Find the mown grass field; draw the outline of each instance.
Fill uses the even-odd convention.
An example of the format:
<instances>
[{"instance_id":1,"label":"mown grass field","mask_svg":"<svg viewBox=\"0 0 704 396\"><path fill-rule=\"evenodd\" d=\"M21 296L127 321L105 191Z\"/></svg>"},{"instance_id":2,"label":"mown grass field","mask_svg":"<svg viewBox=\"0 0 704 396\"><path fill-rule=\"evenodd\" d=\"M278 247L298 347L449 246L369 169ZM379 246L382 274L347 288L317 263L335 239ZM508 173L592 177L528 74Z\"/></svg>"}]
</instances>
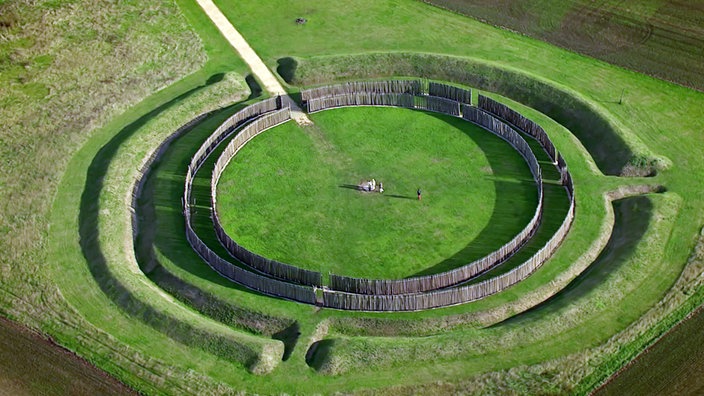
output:
<instances>
[{"instance_id":1,"label":"mown grass field","mask_svg":"<svg viewBox=\"0 0 704 396\"><path fill-rule=\"evenodd\" d=\"M223 225L233 238L247 248L264 256L324 273L370 278L397 279L459 266L483 257L513 238L530 220L537 206L537 187L523 158L509 145L499 138L470 123L454 118L400 109L361 108L332 110L313 115L314 127L300 128L291 122L267 132L246 145L229 165L218 186L218 203ZM358 186L373 178L384 185L384 194L359 192ZM423 201L415 199L418 187L423 191Z\"/></svg>"},{"instance_id":2,"label":"mown grass field","mask_svg":"<svg viewBox=\"0 0 704 396\"><path fill-rule=\"evenodd\" d=\"M265 297L226 282L209 270L185 244L178 200L187 161L204 137L240 105L225 108L177 139L151 173L140 202L137 256L133 248L128 196L143 159L169 134L199 113L245 100L249 93L246 69L195 4L179 1L176 8L159 3L126 4L100 9L62 3L41 3L32 14L22 2L6 1L0 7L18 21L3 23L3 70L14 70L2 96L10 111L43 128L12 119L13 128L3 131L3 159L11 170L3 175L2 244L11 255L2 257L2 313L51 334L60 343L144 393L223 393L234 389L260 393L358 391L413 392L547 393L588 392L704 300L700 279L701 257L690 256L704 219L697 182L704 171L698 154L701 150L703 94L587 58L419 2L405 1L361 1L342 8L335 2L216 2L273 70L289 57L287 77L292 84L311 85L338 79L403 75L435 78L489 91L544 126L569 164L575 180L578 213L570 235L552 260L520 285L476 303L418 313L380 314L335 312ZM643 184L663 184L666 193L626 199L612 207L613 191ZM207 226L207 208L197 211L198 231L211 246L218 246ZM94 59L120 69L122 78L106 79ZM198 175L196 193L207 196L208 164ZM32 82L51 77L49 96L23 95L42 91ZM40 32L42 14L67 31ZM39 55L45 48L59 51L42 70ZM657 175L649 178L619 177L642 168ZM84 103L98 92L113 94L101 104ZM175 41L171 51L161 52L164 35ZM106 23L114 13L133 24ZM46 116L32 117L36 108L47 109ZM294 23L299 16L309 20L304 26Z\"/></svg>"}]
</instances>

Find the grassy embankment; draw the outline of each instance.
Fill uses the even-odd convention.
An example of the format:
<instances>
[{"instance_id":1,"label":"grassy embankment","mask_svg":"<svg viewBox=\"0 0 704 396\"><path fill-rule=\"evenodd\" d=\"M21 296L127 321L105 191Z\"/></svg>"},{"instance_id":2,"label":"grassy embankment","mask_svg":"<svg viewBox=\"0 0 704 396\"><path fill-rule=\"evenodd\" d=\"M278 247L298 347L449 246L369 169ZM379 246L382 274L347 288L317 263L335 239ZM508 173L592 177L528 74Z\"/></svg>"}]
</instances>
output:
<instances>
[{"instance_id":1,"label":"grassy embankment","mask_svg":"<svg viewBox=\"0 0 704 396\"><path fill-rule=\"evenodd\" d=\"M470 51L473 56L494 59L494 55L500 52L505 65L526 70L534 76L542 75L562 86L570 86L584 98L603 114L609 114L608 122L612 125L617 125L619 136L628 143L628 147L640 150L646 143L649 149L659 154L663 146L657 126L666 121L671 122L675 128L689 135L696 128L685 115L700 104L701 97L672 86L607 67L601 64L558 51L542 44L514 36L504 32L499 32L476 23L414 3L394 3L397 8L392 14L388 12L389 3L360 4L341 10L321 4L318 10L326 14L321 30L310 31L311 26L319 30L321 26L313 24L316 18L309 18L311 23L303 27L284 23L296 17L286 13L294 12L303 14L305 10L283 7L273 2L263 6L259 4L249 13L240 14L243 10L237 7L250 7L254 4L241 4L225 8L237 22L237 26L245 28L242 32L255 43L254 47L263 52L267 61L273 65L275 60L283 56L292 55L305 56L374 50L405 50L442 52L450 54L465 55ZM370 379L369 375L347 376L343 378L329 378L312 375L301 362L303 356L300 352L301 348L288 360L296 363L284 364L266 380L271 390L286 390L285 384L302 384L302 390L309 389L320 390L324 388L347 389L362 386L380 387L406 379L405 375L399 375L398 369L384 370L384 374L376 381ZM698 209L690 204L685 194L692 189L685 188L684 178L675 176L676 165L681 163L680 150L673 150L671 145L662 150L665 156L673 160L673 169L660 175L657 180L684 197L686 211L678 217L673 239L682 243L669 243L665 252L665 260L677 263L683 263L688 249L691 245L691 239L687 237L697 225ZM237 370L225 373L205 368L215 366L208 362L216 362L211 355L199 355L198 371L222 380L233 386L254 389L263 389L261 381ZM635 100L629 96L624 106L616 107L609 104L595 105L594 100L612 99L616 94L611 87L591 80L585 76L595 75L590 72L598 71L602 80L626 82L629 88L640 94ZM643 298L642 293L630 297L637 306L641 309L652 305L652 299L668 287L678 272L678 267L674 266L661 276L662 281L646 292L650 298ZM300 312L305 310L290 303L277 301L265 304L258 303L260 298L247 292L247 299L267 310L280 310L294 312ZM544 280L566 268L570 256L578 258L579 253L565 252L561 250L562 260L562 268L553 268L553 272L548 271L540 272L528 280ZM583 233L570 237L577 245L588 246L584 241L576 241L591 234L590 242L598 232L598 227L586 223L595 222L594 218L583 220ZM419 318L431 316L441 317L448 314L490 306L491 302L482 302L482 304L437 311L426 314L418 314ZM598 199L583 198L584 206L579 208L587 213L604 213L603 203ZM682 100L678 102L666 101L673 111L665 116L651 111L656 106L664 103L667 96L659 91L674 95ZM606 178L591 190L585 183L581 193L595 192L599 198L605 186L615 187L618 183ZM651 257L649 268L654 271L658 267L654 264L666 242L659 240L649 246L656 252ZM333 28L337 31L361 32L363 37L349 37L332 35L324 29ZM581 158L580 150L575 149L573 157L568 157L571 166L578 168L587 162ZM482 37L483 43L468 40L472 34L453 34L459 26L463 32L471 30ZM156 385L173 390L185 383L180 378L168 378L173 383ZM179 361L176 366L183 367L183 362L171 351L162 352L162 357L171 362ZM418 7L430 17L421 27L413 17L419 13ZM564 71L556 70L550 60L559 58L568 64ZM122 331L143 330L132 325L130 321L126 329L118 330L105 323L101 324L118 334ZM376 14L394 28L394 31L374 24ZM309 29L304 37L295 33L287 35L285 29ZM134 345L140 344L143 351L149 349L149 353L157 353L141 343L149 343L146 339L134 340ZM114 311L110 302L104 301L100 303L106 314ZM73 282L93 282L89 278L64 279L69 286ZM502 299L512 299L509 292L492 300L497 307ZM87 158L76 162L82 162L83 170L87 169L92 157L89 153ZM642 135L643 145L632 139L636 129ZM582 138L585 145L589 148L589 136L584 132L581 136L578 130L576 134ZM618 163L611 168L603 167L602 161L595 155L601 168L608 170L618 170ZM568 73L571 70L587 71L580 74L581 78L574 79L575 73ZM558 147L568 155L570 149L565 145L560 145L557 137ZM103 352L89 352L85 346L75 346L85 353L100 354ZM113 363L104 361L100 364L119 366L126 363L119 361ZM595 337L602 340L605 335L616 330L612 328ZM274 45L262 41L274 38L281 42ZM123 372L122 376L137 381L131 373ZM252 19L245 21L236 20L243 15L248 15ZM584 165L583 176L590 175L590 168ZM80 253L70 256L80 262L82 258ZM621 156L617 160L625 163L631 159ZM368 67L375 67L374 62L362 62ZM333 49L321 50L320 43ZM614 309L615 300L609 305L605 309ZM628 323L617 323L616 328L622 328ZM78 294L73 294L73 301L80 301ZM212 34L212 30L203 24L199 28L206 29ZM65 219L67 225L71 216L70 210ZM71 200L71 194L66 194L63 199ZM78 304L80 309L87 309L85 304ZM314 319L309 319L307 325L316 323ZM344 14L342 15L330 15L330 11ZM443 23L438 23L431 18L439 18ZM571 142L569 137L564 137L563 142ZM538 287L533 283L525 288L533 288ZM393 15L393 21L387 21L389 15ZM524 289L517 288L511 292L519 292ZM325 313L333 317L339 313ZM451 376L451 372L437 374ZM542 355L538 358L544 360L548 356ZM81 172L72 174L80 178ZM416 316L413 315L399 316L400 318ZM77 215L73 208L74 222ZM605 137L611 137L609 129ZM309 333L312 329L308 328L303 330ZM562 349L554 355L567 351ZM356 14L356 9L365 11ZM289 45L288 40L293 40L293 45ZM78 190L83 189L79 181ZM560 264L560 258L553 261ZM361 25L370 29L360 29ZM423 34L415 34L419 29ZM149 103L145 103L145 108L149 108ZM518 47L522 53L516 53ZM462 371L466 377L468 371ZM255 20L258 25L253 27ZM56 209L64 210L63 206ZM101 145L96 142L96 148ZM574 169L576 174L580 169ZM541 97L540 92L535 95ZM579 229L575 224L575 231ZM186 90L181 86L182 92Z\"/></svg>"}]
</instances>

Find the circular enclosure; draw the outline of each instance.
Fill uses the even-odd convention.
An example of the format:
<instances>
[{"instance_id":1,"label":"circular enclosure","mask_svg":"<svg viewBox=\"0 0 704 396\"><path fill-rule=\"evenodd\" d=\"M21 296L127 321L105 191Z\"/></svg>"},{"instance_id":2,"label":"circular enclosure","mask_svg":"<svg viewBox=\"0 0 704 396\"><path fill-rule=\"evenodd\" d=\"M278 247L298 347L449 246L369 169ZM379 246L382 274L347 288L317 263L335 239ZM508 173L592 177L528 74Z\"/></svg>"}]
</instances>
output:
<instances>
[{"instance_id":1,"label":"circular enclosure","mask_svg":"<svg viewBox=\"0 0 704 396\"><path fill-rule=\"evenodd\" d=\"M222 275L248 287L270 294L332 308L388 311L425 309L473 301L501 291L526 278L549 258L568 232L574 215L573 187L566 165L543 130L536 124L501 104L481 95L477 106L473 106L471 91L443 84L419 80L392 80L376 82L364 82L317 88L301 93L310 113L337 107L365 105L403 107L441 113L470 121L506 141L523 157L538 188L538 205L530 221L516 236L488 255L445 272L394 279L358 278L334 274L324 281L321 272L302 268L257 254L234 241L223 228L217 204L217 186L227 166L248 142L265 131L291 119L291 110L284 98L274 98L248 107L231 117L210 136L194 156L188 169L184 199L188 241L209 265ZM560 183L565 186L570 204L565 219L550 239L524 262L505 271L467 283L483 273L494 269L521 249L537 231L543 215L543 184L541 167L531 147L517 130L529 135L541 147L560 175ZM223 139L235 132L242 127L215 162L211 180L211 199L212 219L216 234L223 247L244 266L231 263L219 256L196 235L191 226L192 186L194 174ZM331 143L317 126L308 126L309 138L317 142L319 152L331 162L345 160L339 153L327 153L325 148L332 148ZM343 185L356 190L363 183ZM421 204L421 189L417 188L417 204ZM375 181L371 181L368 189L375 191ZM254 175L248 183L253 184L260 175ZM359 145L359 139L352 139L352 146ZM315 185L305 180L301 184ZM300 181L293 188L300 188Z\"/></svg>"},{"instance_id":2,"label":"circular enclosure","mask_svg":"<svg viewBox=\"0 0 704 396\"><path fill-rule=\"evenodd\" d=\"M499 248L522 230L533 217L539 196L529 168L519 153L505 141L473 124L451 116L398 108L354 107L337 109L310 115L315 125L302 127L291 121L275 127L246 144L231 161L219 180L217 188L217 211L223 228L238 244L259 255L310 270L348 276L393 279L444 272L476 260ZM376 180L377 188L372 192L365 192L366 182ZM422 189L422 201L417 198L417 188ZM384 192L379 192L378 184L383 184Z\"/></svg>"}]
</instances>

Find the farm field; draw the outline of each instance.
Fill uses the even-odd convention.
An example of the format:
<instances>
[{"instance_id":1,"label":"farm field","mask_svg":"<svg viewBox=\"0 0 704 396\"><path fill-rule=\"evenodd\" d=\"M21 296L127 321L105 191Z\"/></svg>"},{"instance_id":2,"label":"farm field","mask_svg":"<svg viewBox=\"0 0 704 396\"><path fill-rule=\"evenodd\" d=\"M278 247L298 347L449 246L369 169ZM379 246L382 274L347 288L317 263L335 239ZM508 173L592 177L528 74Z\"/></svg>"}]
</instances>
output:
<instances>
[{"instance_id":1,"label":"farm field","mask_svg":"<svg viewBox=\"0 0 704 396\"><path fill-rule=\"evenodd\" d=\"M249 143L228 167L218 185L218 203L223 225L233 238L247 248L267 257L309 269L351 276L395 279L407 277L432 268L454 268L485 256L519 233L531 219L537 205L537 187L523 158L507 143L470 123L452 118L399 109L336 109L312 115L316 128L298 128L292 122L274 129ZM358 192L358 185L373 177L384 184L384 194ZM505 214L506 222L489 222L498 210ZM421 186L424 200L417 202L416 191ZM480 233L487 236L478 241Z\"/></svg>"},{"instance_id":2,"label":"farm field","mask_svg":"<svg viewBox=\"0 0 704 396\"><path fill-rule=\"evenodd\" d=\"M12 322L2 319L0 325L0 385L3 394L26 395L34 394L113 395L135 394L131 390L118 381L88 363L65 350L59 348L48 340L21 328ZM40 373L52 373L44 376Z\"/></svg>"},{"instance_id":3,"label":"farm field","mask_svg":"<svg viewBox=\"0 0 704 396\"><path fill-rule=\"evenodd\" d=\"M701 347L701 339L696 335L701 334L701 329L703 317L700 310L693 318L687 320L677 327L640 357L622 373L604 387L595 392L596 395L621 395L626 394L655 395L667 393L672 394L692 395L701 394L704 389L701 377L702 360L704 356L704 352Z\"/></svg>"},{"instance_id":4,"label":"farm field","mask_svg":"<svg viewBox=\"0 0 704 396\"><path fill-rule=\"evenodd\" d=\"M696 1L690 2L660 0L633 2L603 0L599 1L574 0L570 1L536 1L514 0L491 1L479 0L429 0L431 4L467 15L490 24L501 27L630 69L700 90L704 89L704 4Z\"/></svg>"},{"instance_id":5,"label":"farm field","mask_svg":"<svg viewBox=\"0 0 704 396\"><path fill-rule=\"evenodd\" d=\"M701 244L704 213L698 181L704 173L701 162L704 93L616 67L418 1L360 1L341 8L337 2L223 1L215 2L295 97L302 88L348 80L395 77L421 77L460 85L505 103L542 126L568 164L575 183L577 214L567 238L551 259L527 279L498 294L471 303L420 312L390 313L345 312L268 297L225 280L207 266L186 242L181 202L187 165L201 143L231 114L267 96L195 2L126 2L99 9L68 2L39 3L36 8L19 1L2 2L2 110L12 127L0 132L3 167L0 214L3 250L0 307L3 315L39 330L139 392L179 394L244 392L255 393L330 393L334 392L580 394L589 393L704 301L701 279L704 263L693 249ZM245 166L249 155L277 154L283 165L300 161L281 134L289 134L314 146L301 132L327 134L337 125L352 130L359 121L348 108L312 115L315 125L309 131L285 124L253 140L230 167ZM565 217L564 189L555 184L559 175L533 141L545 172L547 213L534 240L496 272L506 271L540 248ZM195 179L195 230L210 248L227 256L215 237L207 204L214 158L205 162ZM466 214L483 224L508 225L504 187L495 187L496 196L484 195L492 213ZM465 165L473 169L497 168L485 144L464 138L447 145L454 164L462 163L458 153L480 145L485 156ZM387 119L380 129L428 115L392 109L366 109L363 118ZM431 116L422 127L471 134L474 128L453 126L454 120ZM145 169L145 160L169 137L173 138L157 160ZM133 215L130 207L136 179L145 176ZM449 247L430 261L447 261L458 247ZM433 181L429 181L423 204L433 203ZM405 273L391 268L393 276L408 276L424 271L421 266ZM411 150L443 148L416 141ZM367 174L388 165L374 164L363 169ZM533 207L535 202L523 199L518 206ZM452 240L435 236L440 247ZM337 187L336 193L358 192ZM695 383L677 389L696 389Z\"/></svg>"}]
</instances>

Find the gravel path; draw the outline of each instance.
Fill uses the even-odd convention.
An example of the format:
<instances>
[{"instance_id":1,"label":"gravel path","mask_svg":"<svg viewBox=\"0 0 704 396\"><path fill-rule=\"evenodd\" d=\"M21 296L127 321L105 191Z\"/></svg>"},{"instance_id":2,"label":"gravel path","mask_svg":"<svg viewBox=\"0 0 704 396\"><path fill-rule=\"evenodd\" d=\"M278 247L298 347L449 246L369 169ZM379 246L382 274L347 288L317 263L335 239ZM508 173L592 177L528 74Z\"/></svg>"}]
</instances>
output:
<instances>
[{"instance_id":1,"label":"gravel path","mask_svg":"<svg viewBox=\"0 0 704 396\"><path fill-rule=\"evenodd\" d=\"M248 65L258 80L264 85L264 89L272 95L279 95L288 97L287 93L271 71L267 67L242 36L227 19L212 0L198 0L198 3L231 45ZM312 123L305 113L291 100L288 100L291 105L292 117L299 125L307 125Z\"/></svg>"}]
</instances>

